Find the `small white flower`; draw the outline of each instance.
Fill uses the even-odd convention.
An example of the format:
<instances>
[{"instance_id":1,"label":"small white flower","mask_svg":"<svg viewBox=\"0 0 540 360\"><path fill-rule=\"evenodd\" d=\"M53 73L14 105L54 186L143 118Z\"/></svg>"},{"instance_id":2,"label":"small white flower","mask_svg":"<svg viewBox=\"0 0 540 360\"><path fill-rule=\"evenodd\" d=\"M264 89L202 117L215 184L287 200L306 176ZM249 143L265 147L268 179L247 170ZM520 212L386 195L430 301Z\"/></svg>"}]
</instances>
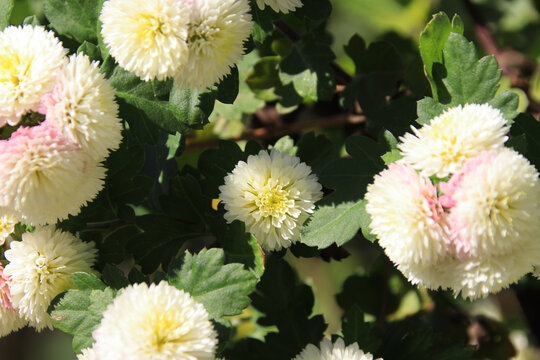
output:
<instances>
[{"instance_id":1,"label":"small white flower","mask_svg":"<svg viewBox=\"0 0 540 360\"><path fill-rule=\"evenodd\" d=\"M208 314L202 305L196 302L189 294L170 285L163 281L158 285L135 284L124 289L105 310L100 326L92 333L95 340L94 348L97 359L104 360L169 360L184 359L213 360L217 342L217 337L209 318Z\"/></svg>"},{"instance_id":2,"label":"small white flower","mask_svg":"<svg viewBox=\"0 0 540 360\"><path fill-rule=\"evenodd\" d=\"M0 264L0 337L6 336L20 329L25 326L27 322L21 318L17 310L13 308L10 286L10 281L5 274L3 266Z\"/></svg>"},{"instance_id":3,"label":"small white flower","mask_svg":"<svg viewBox=\"0 0 540 360\"><path fill-rule=\"evenodd\" d=\"M225 219L230 223L236 220L244 221L248 232L252 233L265 250L277 250L288 247L299 239L301 226L313 211L315 207L314 203L322 198L322 187L317 181L317 177L311 173L311 168L299 159L273 149L270 154L266 150L261 150L258 155L252 155L248 157L247 162L241 161L237 164L233 171L225 177L225 184L219 187L220 193L219 198L224 202L226 211Z\"/></svg>"},{"instance_id":4,"label":"small white flower","mask_svg":"<svg viewBox=\"0 0 540 360\"><path fill-rule=\"evenodd\" d=\"M15 219L15 218L11 216L6 214L2 215L2 209L0 209L0 246L2 246L8 238L13 231L15 230L15 226L19 221Z\"/></svg>"},{"instance_id":5,"label":"small white flower","mask_svg":"<svg viewBox=\"0 0 540 360\"><path fill-rule=\"evenodd\" d=\"M435 176L442 178L459 171L465 162L486 150L493 150L502 148L507 138L508 127L500 111L487 104L468 104L462 107L461 105L447 110L419 129L412 127L414 134L408 133L399 139L403 142L397 145L404 156L404 161L410 164L425 176Z\"/></svg>"},{"instance_id":6,"label":"small white flower","mask_svg":"<svg viewBox=\"0 0 540 360\"><path fill-rule=\"evenodd\" d=\"M82 353L77 355L77 360L98 360L98 359L93 348L86 348L81 351L81 352Z\"/></svg>"},{"instance_id":7,"label":"small white flower","mask_svg":"<svg viewBox=\"0 0 540 360\"><path fill-rule=\"evenodd\" d=\"M96 196L103 186L103 179L105 175L105 169L86 155L79 147L57 129L45 122L38 126L28 128L22 127L12 134L9 140L0 140L0 206L14 212L26 223L37 225L55 222L59 219L65 219L69 215L79 213L81 207Z\"/></svg>"},{"instance_id":8,"label":"small white flower","mask_svg":"<svg viewBox=\"0 0 540 360\"><path fill-rule=\"evenodd\" d=\"M72 275L76 272L92 272L91 268L95 260L97 251L91 243L84 242L69 233L58 231L52 226L39 227L32 233L24 233L21 241L15 241L11 243L11 248L5 252L5 257L9 262L4 271L5 275L9 278L13 306L18 310L20 315L39 331L47 327L52 329L52 322L47 312L50 302L59 294L72 287Z\"/></svg>"},{"instance_id":9,"label":"small white flower","mask_svg":"<svg viewBox=\"0 0 540 360\"><path fill-rule=\"evenodd\" d=\"M180 88L203 89L218 82L225 76L230 73L231 68L240 60L244 50L243 42L248 39L253 25L248 0L193 0L192 11L188 34L189 59L186 65L180 68L174 78L176 83Z\"/></svg>"},{"instance_id":10,"label":"small white flower","mask_svg":"<svg viewBox=\"0 0 540 360\"><path fill-rule=\"evenodd\" d=\"M118 114L118 106L115 101L114 90L99 70L98 63L92 61L84 54L70 56L68 65L62 67L52 93L45 95L42 99L40 111L46 115L46 121L57 127L74 142L81 146L82 150L88 154L93 160L102 161L107 157L109 150L117 149L122 139L122 126Z\"/></svg>"},{"instance_id":11,"label":"small white flower","mask_svg":"<svg viewBox=\"0 0 540 360\"><path fill-rule=\"evenodd\" d=\"M287 13L291 11L295 11L295 9L303 6L302 1L300 0L257 0L257 5L262 11L266 5L272 8L276 12Z\"/></svg>"},{"instance_id":12,"label":"small white flower","mask_svg":"<svg viewBox=\"0 0 540 360\"><path fill-rule=\"evenodd\" d=\"M442 207L438 200L436 188L428 178L420 176L416 171L409 166L402 163L392 163L388 169L375 176L374 183L368 186L365 197L367 201L366 210L371 217L370 229L377 237L385 252L411 282L418 283L431 288L447 287L450 279L446 273L438 269L442 260L447 256L450 240L444 212Z\"/></svg>"},{"instance_id":13,"label":"small white flower","mask_svg":"<svg viewBox=\"0 0 540 360\"><path fill-rule=\"evenodd\" d=\"M145 81L154 79L163 80L174 75L178 68L187 61L188 55L187 39L189 22L191 13L189 6L190 1L180 0L109 0L104 3L100 17L102 24L101 34L111 54L122 68L134 73Z\"/></svg>"},{"instance_id":14,"label":"small white flower","mask_svg":"<svg viewBox=\"0 0 540 360\"><path fill-rule=\"evenodd\" d=\"M64 64L66 51L51 31L47 31L43 28L27 25L22 27L8 26L0 34L0 128L6 124L15 125L20 121L21 116L31 111L36 110L42 96L51 90L54 84L56 71Z\"/></svg>"},{"instance_id":15,"label":"small white flower","mask_svg":"<svg viewBox=\"0 0 540 360\"><path fill-rule=\"evenodd\" d=\"M364 351L359 349L357 342L346 347L342 338L338 338L333 345L330 339L325 338L321 342L319 348L312 344L307 345L302 352L292 360L373 360L373 355L369 353L364 353Z\"/></svg>"}]
</instances>

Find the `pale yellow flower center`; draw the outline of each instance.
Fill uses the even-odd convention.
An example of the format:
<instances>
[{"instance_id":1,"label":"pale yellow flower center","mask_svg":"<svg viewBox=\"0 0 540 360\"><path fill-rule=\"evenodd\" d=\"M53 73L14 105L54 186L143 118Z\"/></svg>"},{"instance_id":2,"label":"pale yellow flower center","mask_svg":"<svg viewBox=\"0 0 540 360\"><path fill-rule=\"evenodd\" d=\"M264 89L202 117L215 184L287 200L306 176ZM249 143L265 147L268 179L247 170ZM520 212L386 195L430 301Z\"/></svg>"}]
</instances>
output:
<instances>
[{"instance_id":1,"label":"pale yellow flower center","mask_svg":"<svg viewBox=\"0 0 540 360\"><path fill-rule=\"evenodd\" d=\"M14 86L18 86L20 82L24 80L32 63L32 59L21 58L18 53L10 49L2 49L2 55L0 58L0 82L6 83L7 82L11 82Z\"/></svg>"},{"instance_id":2,"label":"pale yellow flower center","mask_svg":"<svg viewBox=\"0 0 540 360\"><path fill-rule=\"evenodd\" d=\"M181 333L178 331L181 324L179 320L179 315L173 311L169 311L165 312L148 314L148 318L146 323L142 326L148 326L151 334L150 346L159 351L168 345L185 341Z\"/></svg>"},{"instance_id":3,"label":"pale yellow flower center","mask_svg":"<svg viewBox=\"0 0 540 360\"><path fill-rule=\"evenodd\" d=\"M258 194L256 201L257 206L263 214L265 216L278 216L283 214L287 212L288 206L288 191L284 190L282 186L278 184L272 187L268 183Z\"/></svg>"},{"instance_id":4,"label":"pale yellow flower center","mask_svg":"<svg viewBox=\"0 0 540 360\"><path fill-rule=\"evenodd\" d=\"M155 46L156 42L158 42L158 37L164 36L168 36L171 32L171 27L162 19L156 17L152 15L141 14L138 20L139 26L138 30L136 34L137 39L146 49Z\"/></svg>"},{"instance_id":5,"label":"pale yellow flower center","mask_svg":"<svg viewBox=\"0 0 540 360\"><path fill-rule=\"evenodd\" d=\"M41 253L35 261L35 264L37 273L41 276L49 275L50 273L47 258L43 255Z\"/></svg>"}]
</instances>

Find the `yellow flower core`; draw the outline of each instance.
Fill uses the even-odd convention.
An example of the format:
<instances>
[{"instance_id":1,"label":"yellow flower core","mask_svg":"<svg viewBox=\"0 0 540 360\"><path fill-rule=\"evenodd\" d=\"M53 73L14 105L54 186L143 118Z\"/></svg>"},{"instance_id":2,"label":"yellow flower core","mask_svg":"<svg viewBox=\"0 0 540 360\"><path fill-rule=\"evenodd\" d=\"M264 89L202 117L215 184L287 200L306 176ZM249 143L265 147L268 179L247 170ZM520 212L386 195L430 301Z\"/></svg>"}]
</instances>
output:
<instances>
[{"instance_id":1,"label":"yellow flower core","mask_svg":"<svg viewBox=\"0 0 540 360\"><path fill-rule=\"evenodd\" d=\"M18 53L9 48L7 49L2 49L0 59L0 82L4 83L7 82L11 82L14 86L18 86L21 81L26 77L29 69L32 63L32 59L21 58Z\"/></svg>"},{"instance_id":2,"label":"yellow flower core","mask_svg":"<svg viewBox=\"0 0 540 360\"><path fill-rule=\"evenodd\" d=\"M257 198L255 202L257 206L263 215L264 216L278 216L284 214L287 210L289 206L288 191L284 190L282 185L277 184L273 186L272 185L270 180L257 195Z\"/></svg>"},{"instance_id":3,"label":"yellow flower core","mask_svg":"<svg viewBox=\"0 0 540 360\"><path fill-rule=\"evenodd\" d=\"M148 321L144 324L151 327L152 338L151 339L151 346L159 351L168 344L183 342L183 334L178 331L181 325L179 321L179 315L177 311L158 312L157 314L153 312L148 314Z\"/></svg>"},{"instance_id":4,"label":"yellow flower core","mask_svg":"<svg viewBox=\"0 0 540 360\"><path fill-rule=\"evenodd\" d=\"M169 25L162 19L153 15L147 14L141 14L137 20L138 25L138 29L136 33L136 38L142 45L146 49L153 47L155 47L158 41L158 37L163 36L167 36L171 33L171 29Z\"/></svg>"}]
</instances>

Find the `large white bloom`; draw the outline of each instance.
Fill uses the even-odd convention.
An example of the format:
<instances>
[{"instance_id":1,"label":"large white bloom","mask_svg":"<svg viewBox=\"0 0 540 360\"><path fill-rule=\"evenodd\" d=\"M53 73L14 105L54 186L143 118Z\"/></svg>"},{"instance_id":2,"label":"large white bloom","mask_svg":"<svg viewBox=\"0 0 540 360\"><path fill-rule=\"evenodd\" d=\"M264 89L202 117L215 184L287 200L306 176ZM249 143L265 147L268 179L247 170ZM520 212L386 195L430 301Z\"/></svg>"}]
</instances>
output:
<instances>
[{"instance_id":1,"label":"large white bloom","mask_svg":"<svg viewBox=\"0 0 540 360\"><path fill-rule=\"evenodd\" d=\"M244 221L247 230L255 236L262 247L268 250L278 250L284 247L288 247L299 239L301 226L313 211L315 207L314 203L322 198L322 188L308 165L301 163L299 158L274 150L269 154L266 150L261 150L258 155L252 155L248 157L247 162L241 161L237 164L233 171L225 177L225 184L219 187L220 193L219 198L224 202L226 211L225 218L229 223L235 220Z\"/></svg>"},{"instance_id":2,"label":"large white bloom","mask_svg":"<svg viewBox=\"0 0 540 360\"><path fill-rule=\"evenodd\" d=\"M98 359L93 348L86 348L81 351L81 352L82 353L77 355L77 360L98 360Z\"/></svg>"},{"instance_id":3,"label":"large white bloom","mask_svg":"<svg viewBox=\"0 0 540 360\"><path fill-rule=\"evenodd\" d=\"M508 126L500 111L487 104L469 104L449 109L419 129L412 127L414 134L408 133L399 139L403 142L397 145L404 156L404 160L426 176L436 175L437 177L442 178L459 171L464 163L477 155L482 151L502 148L504 143L507 139Z\"/></svg>"},{"instance_id":4,"label":"large white bloom","mask_svg":"<svg viewBox=\"0 0 540 360\"><path fill-rule=\"evenodd\" d=\"M450 221L455 237L458 253L469 254L474 257L481 256L503 255L518 248L526 249L540 242L540 183L536 169L528 160L513 150L506 148L500 150L484 152L465 163L462 172L455 174L447 184L441 183L441 189L445 195L441 199L444 205L450 208ZM523 254L524 260L528 256L527 252Z\"/></svg>"},{"instance_id":5,"label":"large white bloom","mask_svg":"<svg viewBox=\"0 0 540 360\"><path fill-rule=\"evenodd\" d=\"M78 146L52 126L44 124L28 128L21 127L11 135L10 139L0 141L0 207L5 207L17 213L26 223L37 224L53 223L60 219L64 219L70 214L77 214L82 206L95 197L103 185L103 179L105 175L105 169L86 155Z\"/></svg>"},{"instance_id":6,"label":"large white bloom","mask_svg":"<svg viewBox=\"0 0 540 360\"><path fill-rule=\"evenodd\" d=\"M280 12L287 13L293 11L297 8L302 7L303 5L301 0L257 0L257 5L262 11L266 5L272 8L276 12Z\"/></svg>"},{"instance_id":7,"label":"large white bloom","mask_svg":"<svg viewBox=\"0 0 540 360\"><path fill-rule=\"evenodd\" d=\"M154 79L163 80L174 75L178 67L185 63L188 57L188 49L187 44L188 28L191 12L189 6L190 1L180 0L109 0L104 3L99 20L103 23L101 33L110 53L114 57L121 67L134 73L145 81Z\"/></svg>"},{"instance_id":8,"label":"large white bloom","mask_svg":"<svg viewBox=\"0 0 540 360\"><path fill-rule=\"evenodd\" d=\"M374 183L368 186L365 197L367 201L366 210L371 216L370 230L378 237L379 243L389 257L412 283L419 283L431 288L446 287L450 284L451 278L441 266L449 247L450 240L444 212L437 196L437 190L428 178L420 176L416 171L409 166L402 163L393 163L387 169L375 176Z\"/></svg>"},{"instance_id":9,"label":"large white bloom","mask_svg":"<svg viewBox=\"0 0 540 360\"><path fill-rule=\"evenodd\" d=\"M9 26L0 33L0 128L6 124L15 125L19 122L21 116L36 109L39 104L42 95L50 91L54 85L55 73L65 62L65 55L66 51L51 31L47 31L43 28L26 25L22 27Z\"/></svg>"},{"instance_id":10,"label":"large white bloom","mask_svg":"<svg viewBox=\"0 0 540 360\"><path fill-rule=\"evenodd\" d=\"M82 150L96 161L102 161L107 157L109 150L117 149L122 139L122 126L118 114L118 106L115 101L114 90L99 70L98 63L92 61L84 54L70 56L68 64L61 69L53 91L42 99L40 111L45 114L47 121L58 128L73 141L81 146Z\"/></svg>"},{"instance_id":11,"label":"large white bloom","mask_svg":"<svg viewBox=\"0 0 540 360\"><path fill-rule=\"evenodd\" d=\"M364 351L360 349L357 343L352 344L346 347L342 338L338 338L333 345L330 339L325 338L321 342L319 348L312 344L307 345L302 352L292 360L373 360L373 355L369 353L364 353Z\"/></svg>"},{"instance_id":12,"label":"large white bloom","mask_svg":"<svg viewBox=\"0 0 540 360\"><path fill-rule=\"evenodd\" d=\"M248 0L192 0L193 5L189 30L188 42L189 50L189 59L186 65L180 68L174 78L177 85L181 88L193 88L202 89L217 83L225 76L230 73L231 68L239 61L244 51L243 43L249 36L253 25Z\"/></svg>"},{"instance_id":13,"label":"large white bloom","mask_svg":"<svg viewBox=\"0 0 540 360\"><path fill-rule=\"evenodd\" d=\"M217 341L216 333L203 306L195 301L189 294L170 285L163 280L159 285L134 284L124 289L108 307L104 313L101 323L93 334L95 341L94 348L97 358L101 360L169 360L184 359L213 360Z\"/></svg>"},{"instance_id":14,"label":"large white bloom","mask_svg":"<svg viewBox=\"0 0 540 360\"><path fill-rule=\"evenodd\" d=\"M13 332L18 330L26 325L26 321L21 318L17 310L13 308L10 286L10 281L4 273L4 268L0 264L0 337L3 337Z\"/></svg>"},{"instance_id":15,"label":"large white bloom","mask_svg":"<svg viewBox=\"0 0 540 360\"><path fill-rule=\"evenodd\" d=\"M21 241L15 241L11 243L11 248L5 252L5 257L9 262L5 269L5 275L9 278L13 306L18 309L20 315L39 331L47 327L52 329L52 323L47 311L51 301L60 293L72 287L72 275L76 272L92 272L91 268L95 260L97 251L91 243L84 242L69 233L58 231L52 226L39 227L32 233L24 233Z\"/></svg>"}]
</instances>

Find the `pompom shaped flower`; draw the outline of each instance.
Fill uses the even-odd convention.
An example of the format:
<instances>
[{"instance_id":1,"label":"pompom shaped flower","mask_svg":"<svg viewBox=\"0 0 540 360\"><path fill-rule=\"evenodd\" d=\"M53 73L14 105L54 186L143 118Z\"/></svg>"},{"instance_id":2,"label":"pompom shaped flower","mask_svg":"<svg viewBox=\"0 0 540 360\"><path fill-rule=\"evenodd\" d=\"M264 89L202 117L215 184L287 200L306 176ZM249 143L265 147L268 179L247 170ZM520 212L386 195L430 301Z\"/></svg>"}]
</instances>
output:
<instances>
[{"instance_id":1,"label":"pompom shaped flower","mask_svg":"<svg viewBox=\"0 0 540 360\"><path fill-rule=\"evenodd\" d=\"M86 348L81 351L81 352L82 353L77 355L77 360L98 360L98 359L93 348Z\"/></svg>"},{"instance_id":2,"label":"pompom shaped flower","mask_svg":"<svg viewBox=\"0 0 540 360\"><path fill-rule=\"evenodd\" d=\"M6 240L15 229L15 225L19 222L15 218L11 216L6 214L2 215L2 209L0 209L0 246L4 244Z\"/></svg>"},{"instance_id":3,"label":"pompom shaped flower","mask_svg":"<svg viewBox=\"0 0 540 360\"><path fill-rule=\"evenodd\" d=\"M364 351L359 349L357 342L346 347L344 341L340 337L333 345L330 339L325 338L321 342L319 348L312 344L307 345L305 349L292 360L373 360L373 355L369 353L364 353Z\"/></svg>"},{"instance_id":4,"label":"pompom shaped flower","mask_svg":"<svg viewBox=\"0 0 540 360\"><path fill-rule=\"evenodd\" d=\"M36 110L43 95L52 90L55 79L55 74L65 62L66 51L51 31L47 31L43 28L28 25L21 27L10 26L4 29L0 34L0 128L6 124L15 125L20 121L21 116L31 111Z\"/></svg>"},{"instance_id":5,"label":"pompom shaped flower","mask_svg":"<svg viewBox=\"0 0 540 360\"><path fill-rule=\"evenodd\" d=\"M445 217L442 206L439 202L436 188L428 178L420 176L414 169L404 163L393 163L386 170L375 176L374 183L368 186L365 197L367 201L366 210L371 216L370 229L377 237L385 252L411 282L420 283L428 287L436 288L440 286L447 287L451 278L440 268L440 263L447 253L450 241Z\"/></svg>"},{"instance_id":6,"label":"pompom shaped flower","mask_svg":"<svg viewBox=\"0 0 540 360\"><path fill-rule=\"evenodd\" d=\"M185 63L188 57L188 49L187 45L188 27L191 13L190 1L180 0L109 0L104 3L100 17L102 24L101 34L111 54L122 68L134 73L142 79L146 81L154 79L163 80L174 75L178 67Z\"/></svg>"},{"instance_id":7,"label":"pompom shaped flower","mask_svg":"<svg viewBox=\"0 0 540 360\"><path fill-rule=\"evenodd\" d=\"M194 300L189 294L170 285L163 281L157 285L135 284L123 289L103 314L103 318L100 324L93 334L95 341L94 347L96 358L102 360L167 360L186 359L213 360L217 342L217 337L205 308Z\"/></svg>"},{"instance_id":8,"label":"pompom shaped flower","mask_svg":"<svg viewBox=\"0 0 540 360\"><path fill-rule=\"evenodd\" d=\"M484 257L505 255L518 249L523 251L521 261L532 265L529 248L536 247L540 237L540 183L536 169L525 157L510 149L504 148L497 151L487 151L466 162L461 172L453 175L448 184L441 183L440 187L444 194L441 200L450 210L449 221L454 233L456 248L459 254L475 257Z\"/></svg>"},{"instance_id":9,"label":"pompom shaped flower","mask_svg":"<svg viewBox=\"0 0 540 360\"><path fill-rule=\"evenodd\" d=\"M303 6L302 1L300 0L257 0L258 7L262 10L267 6L271 7L275 12L287 13L291 11L295 11L295 9Z\"/></svg>"},{"instance_id":10,"label":"pompom shaped flower","mask_svg":"<svg viewBox=\"0 0 540 360\"><path fill-rule=\"evenodd\" d=\"M0 264L0 337L3 337L11 333L20 329L26 325L26 321L23 320L19 315L18 311L14 309L11 300L10 282L8 278L4 275L4 269Z\"/></svg>"},{"instance_id":11,"label":"pompom shaped flower","mask_svg":"<svg viewBox=\"0 0 540 360\"><path fill-rule=\"evenodd\" d=\"M28 128L21 127L11 135L10 139L0 141L0 207L5 207L17 213L26 223L37 224L53 223L60 219L64 219L70 214L77 214L82 206L95 197L102 187L105 174L105 169L90 159L79 147L54 127L44 123L40 125Z\"/></svg>"},{"instance_id":12,"label":"pompom shaped flower","mask_svg":"<svg viewBox=\"0 0 540 360\"><path fill-rule=\"evenodd\" d=\"M114 90L100 71L97 63L92 61L84 54L70 56L68 65L62 68L58 76L56 84L52 92L43 97L39 111L46 115L46 121L59 129L74 142L79 145L83 151L96 161L102 161L107 157L109 150L117 149L122 139L122 126L118 114L118 106L115 101Z\"/></svg>"},{"instance_id":13,"label":"pompom shaped flower","mask_svg":"<svg viewBox=\"0 0 540 360\"><path fill-rule=\"evenodd\" d=\"M225 219L230 223L236 220L244 221L248 232L252 233L265 250L277 250L288 247L299 239L301 226L313 211L315 207L314 203L322 198L322 188L308 165L301 163L299 158L274 150L269 153L262 149L258 155L252 155L248 157L247 162L240 161L233 170L225 178L225 184L219 187L220 193L219 197L223 202L226 210Z\"/></svg>"},{"instance_id":14,"label":"pompom shaped flower","mask_svg":"<svg viewBox=\"0 0 540 360\"><path fill-rule=\"evenodd\" d=\"M430 124L426 124L419 129L412 127L414 134L408 133L399 139L403 142L397 145L404 156L404 161L410 164L424 176L435 176L442 178L461 170L463 164L483 151L502 148L507 139L506 135L509 129L504 118L499 110L494 108L487 104L468 104L448 109L442 114L433 119Z\"/></svg>"},{"instance_id":15,"label":"pompom shaped flower","mask_svg":"<svg viewBox=\"0 0 540 360\"><path fill-rule=\"evenodd\" d=\"M69 233L58 231L52 226L39 227L32 233L24 233L21 241L15 241L11 243L11 248L5 252L5 257L9 262L4 272L9 279L13 306L18 310L20 315L39 331L47 327L52 329L52 323L47 311L51 301L60 293L72 287L72 275L76 272L92 272L92 266L95 260L97 251L91 243L84 242Z\"/></svg>"},{"instance_id":16,"label":"pompom shaped flower","mask_svg":"<svg viewBox=\"0 0 540 360\"><path fill-rule=\"evenodd\" d=\"M189 59L186 65L180 68L174 79L179 88L203 89L218 82L225 76L230 73L231 68L239 61L244 51L243 42L248 39L253 25L248 0L193 0L192 12L188 35Z\"/></svg>"}]
</instances>

